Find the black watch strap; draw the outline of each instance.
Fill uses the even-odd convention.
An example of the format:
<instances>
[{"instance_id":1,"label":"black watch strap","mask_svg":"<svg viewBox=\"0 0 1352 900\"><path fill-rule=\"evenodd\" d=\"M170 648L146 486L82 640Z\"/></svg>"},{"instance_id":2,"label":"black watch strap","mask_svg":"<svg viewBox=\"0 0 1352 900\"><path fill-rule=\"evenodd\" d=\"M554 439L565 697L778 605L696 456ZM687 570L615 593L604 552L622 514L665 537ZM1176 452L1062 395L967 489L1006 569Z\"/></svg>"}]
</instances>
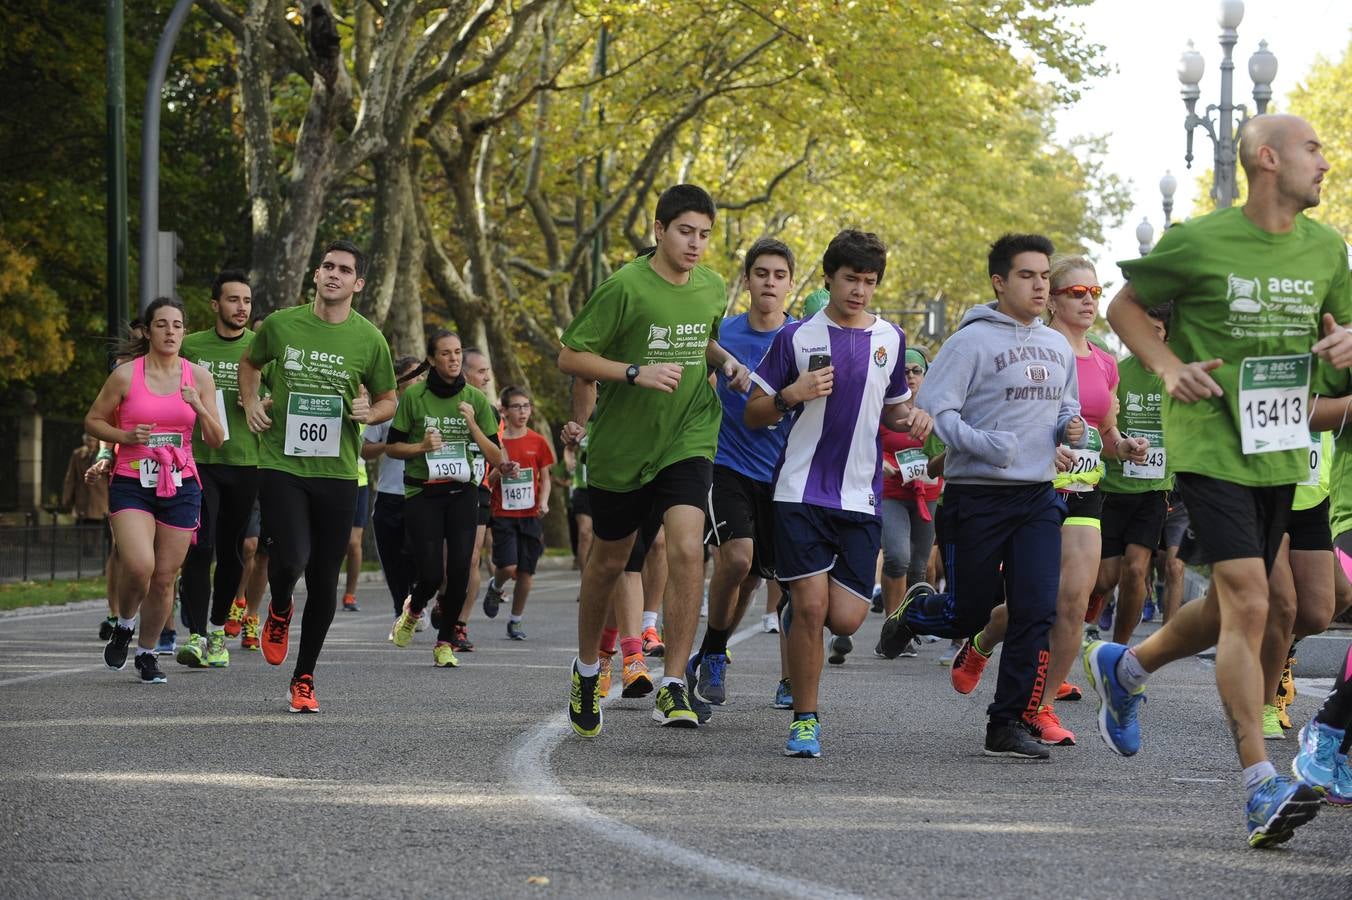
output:
<instances>
[{"instance_id":1,"label":"black watch strap","mask_svg":"<svg viewBox=\"0 0 1352 900\"><path fill-rule=\"evenodd\" d=\"M773 397L774 405L779 412L786 414L790 411L790 406L783 396L782 392L776 392Z\"/></svg>"},{"instance_id":2,"label":"black watch strap","mask_svg":"<svg viewBox=\"0 0 1352 900\"><path fill-rule=\"evenodd\" d=\"M629 384L635 384L639 373L639 365L630 365L626 371L626 379Z\"/></svg>"}]
</instances>

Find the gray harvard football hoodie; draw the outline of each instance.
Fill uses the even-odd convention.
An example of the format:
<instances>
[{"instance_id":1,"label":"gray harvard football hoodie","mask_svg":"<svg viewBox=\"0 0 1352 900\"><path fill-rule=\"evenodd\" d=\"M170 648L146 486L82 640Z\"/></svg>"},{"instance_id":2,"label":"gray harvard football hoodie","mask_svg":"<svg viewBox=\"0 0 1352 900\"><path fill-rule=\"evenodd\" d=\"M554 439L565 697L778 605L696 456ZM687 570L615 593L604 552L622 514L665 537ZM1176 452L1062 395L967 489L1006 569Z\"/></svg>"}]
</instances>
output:
<instances>
[{"instance_id":1,"label":"gray harvard football hoodie","mask_svg":"<svg viewBox=\"0 0 1352 900\"><path fill-rule=\"evenodd\" d=\"M945 342L933 361L917 397L917 405L934 417L936 433L947 446L944 476L949 482L979 484L1021 484L1050 482L1055 474L1055 445L1064 441L1066 426L1079 412L1076 359L1066 337L1038 320L1024 326L991 303L970 308L956 333Z\"/></svg>"}]
</instances>

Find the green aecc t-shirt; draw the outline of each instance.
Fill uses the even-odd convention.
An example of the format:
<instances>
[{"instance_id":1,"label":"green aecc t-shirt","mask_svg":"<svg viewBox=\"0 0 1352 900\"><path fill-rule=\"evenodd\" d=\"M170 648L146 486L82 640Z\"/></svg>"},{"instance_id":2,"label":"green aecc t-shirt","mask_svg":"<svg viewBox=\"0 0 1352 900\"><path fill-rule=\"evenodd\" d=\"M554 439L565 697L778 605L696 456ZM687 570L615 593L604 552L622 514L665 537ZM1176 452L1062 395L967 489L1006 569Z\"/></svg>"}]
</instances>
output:
<instances>
[{"instance_id":1,"label":"green aecc t-shirt","mask_svg":"<svg viewBox=\"0 0 1352 900\"><path fill-rule=\"evenodd\" d=\"M1145 438L1149 443L1150 449L1145 463L1124 465L1121 460L1105 458L1106 472L1099 489L1111 493L1130 494L1172 489L1174 480L1165 448L1162 419L1163 382L1161 378L1147 370L1134 356L1129 356L1118 364L1119 382L1116 390L1119 408L1116 424L1123 436Z\"/></svg>"},{"instance_id":2,"label":"green aecc t-shirt","mask_svg":"<svg viewBox=\"0 0 1352 900\"><path fill-rule=\"evenodd\" d=\"M213 404L226 433L226 440L220 448L211 448L204 440L200 425L195 426L193 436L193 459L199 463L252 467L258 466L258 437L249 429L243 408L239 402L238 368L240 360L252 345L256 334L246 329L236 339L225 339L213 328L188 334L182 341L180 356L209 370L215 383L216 394L214 398L202 398L207 405Z\"/></svg>"},{"instance_id":3,"label":"green aecc t-shirt","mask_svg":"<svg viewBox=\"0 0 1352 900\"><path fill-rule=\"evenodd\" d=\"M422 491L422 484L430 481L479 485L484 474L482 465L475 466L475 460L480 454L467 423L459 408L461 402L467 402L475 409L474 419L481 431L489 437L497 434L497 421L492 404L480 390L467 384L451 397L439 397L431 391L426 382L420 382L407 389L401 399L391 427L407 433L407 443L418 444L424 440L428 428L435 428L441 435L444 444L440 450L406 459L404 495L411 498ZM432 467L437 469L437 478L432 478ZM415 480L417 485L406 483Z\"/></svg>"}]
</instances>

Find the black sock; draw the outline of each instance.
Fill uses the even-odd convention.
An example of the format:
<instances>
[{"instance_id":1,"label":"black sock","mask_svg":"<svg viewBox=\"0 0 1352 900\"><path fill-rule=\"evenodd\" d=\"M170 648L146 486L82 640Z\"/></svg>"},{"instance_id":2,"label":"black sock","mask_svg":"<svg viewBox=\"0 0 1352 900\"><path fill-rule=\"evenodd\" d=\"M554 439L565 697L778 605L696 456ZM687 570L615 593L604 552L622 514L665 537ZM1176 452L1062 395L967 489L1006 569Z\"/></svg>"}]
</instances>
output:
<instances>
[{"instance_id":1,"label":"black sock","mask_svg":"<svg viewBox=\"0 0 1352 900\"><path fill-rule=\"evenodd\" d=\"M731 633L731 629L716 629L708 625L701 649L701 656L713 654L726 654L728 639Z\"/></svg>"},{"instance_id":2,"label":"black sock","mask_svg":"<svg viewBox=\"0 0 1352 900\"><path fill-rule=\"evenodd\" d=\"M811 719L815 719L818 717L816 711L812 711L808 712L803 712L795 713L795 721Z\"/></svg>"}]
</instances>

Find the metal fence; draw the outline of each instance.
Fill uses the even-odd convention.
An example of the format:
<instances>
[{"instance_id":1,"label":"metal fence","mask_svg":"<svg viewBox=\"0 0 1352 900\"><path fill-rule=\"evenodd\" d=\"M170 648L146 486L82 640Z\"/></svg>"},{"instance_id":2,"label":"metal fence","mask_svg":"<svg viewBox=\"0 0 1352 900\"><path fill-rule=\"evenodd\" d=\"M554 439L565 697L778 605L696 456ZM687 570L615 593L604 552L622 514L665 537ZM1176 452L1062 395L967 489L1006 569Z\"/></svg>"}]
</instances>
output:
<instances>
[{"instance_id":1,"label":"metal fence","mask_svg":"<svg viewBox=\"0 0 1352 900\"><path fill-rule=\"evenodd\" d=\"M102 573L110 550L110 539L106 524L61 525L56 523L42 524L31 515L24 526L0 527L0 582L27 581L45 581L95 576Z\"/></svg>"}]
</instances>

